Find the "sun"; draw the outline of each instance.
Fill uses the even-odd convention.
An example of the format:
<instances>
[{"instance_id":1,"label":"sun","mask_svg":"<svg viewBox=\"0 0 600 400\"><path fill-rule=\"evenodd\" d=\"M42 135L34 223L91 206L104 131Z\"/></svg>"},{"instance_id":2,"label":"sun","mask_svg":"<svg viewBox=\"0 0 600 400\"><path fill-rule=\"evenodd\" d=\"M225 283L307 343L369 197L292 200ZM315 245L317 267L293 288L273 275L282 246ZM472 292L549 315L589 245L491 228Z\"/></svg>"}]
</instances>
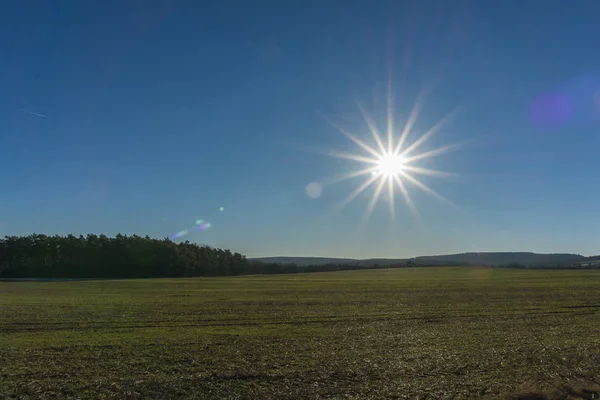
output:
<instances>
[{"instance_id":1,"label":"sun","mask_svg":"<svg viewBox=\"0 0 600 400\"><path fill-rule=\"evenodd\" d=\"M457 113L458 109L447 115L422 134L416 136L413 127L424 104L428 92L422 92L400 130L394 118L391 90L388 84L387 126L384 135L379 129L372 116L359 104L358 106L368 127L372 140L370 144L363 138L351 133L329 120L328 122L362 150L361 154L336 151L328 151L328 155L356 162L362 165L362 168L323 183L329 184L364 176L368 177L337 206L338 211L364 191L372 187L373 191L361 222L367 222L376 204L384 192L386 192L391 216L395 220L395 194L399 192L404 201L415 217L419 218L419 213L408 189L416 188L437 199L456 208L456 206L421 180L420 176L439 178L455 177L457 174L431 169L418 165L424 160L438 156L460 148L460 144L450 144L425 151L421 150L422 145L441 130Z\"/></svg>"},{"instance_id":2,"label":"sun","mask_svg":"<svg viewBox=\"0 0 600 400\"><path fill-rule=\"evenodd\" d=\"M404 172L405 168L406 161L403 156L390 153L384 153L378 160L377 164L377 168L376 174L384 176L389 178L400 175Z\"/></svg>"}]
</instances>

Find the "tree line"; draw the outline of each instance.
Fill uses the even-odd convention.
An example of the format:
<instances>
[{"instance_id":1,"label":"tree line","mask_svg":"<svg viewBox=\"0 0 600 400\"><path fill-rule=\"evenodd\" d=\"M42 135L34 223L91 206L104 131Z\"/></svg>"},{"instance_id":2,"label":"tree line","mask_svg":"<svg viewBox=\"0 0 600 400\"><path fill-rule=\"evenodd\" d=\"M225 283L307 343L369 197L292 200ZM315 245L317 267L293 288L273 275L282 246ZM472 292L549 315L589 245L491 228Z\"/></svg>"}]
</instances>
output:
<instances>
[{"instance_id":1,"label":"tree line","mask_svg":"<svg viewBox=\"0 0 600 400\"><path fill-rule=\"evenodd\" d=\"M7 236L0 240L0 278L142 278L167 277L224 276L262 274L279 274L320 272L365 269L392 268L414 266L410 263L406 264L379 266L333 264L300 266L294 264L268 263L248 260L244 255L230 251L192 243L188 241L176 243L167 238L163 239L118 234L114 237L90 234L86 235L49 236L42 234L33 234L26 236Z\"/></svg>"},{"instance_id":2,"label":"tree line","mask_svg":"<svg viewBox=\"0 0 600 400\"><path fill-rule=\"evenodd\" d=\"M7 236L0 240L0 278L142 278L165 277L222 276L261 274L280 274L336 271L366 269L419 267L434 266L435 263L417 263L412 260L392 265L322 264L318 265L298 266L294 264L274 263L247 260L244 255L226 250L192 243L188 241L176 243L168 239L156 239L148 237L118 235L113 238L102 235L89 234L85 236L49 236L41 234L34 234L26 236ZM599 268L600 264L588 265L525 265L513 263L503 267L508 268Z\"/></svg>"},{"instance_id":3,"label":"tree line","mask_svg":"<svg viewBox=\"0 0 600 400\"><path fill-rule=\"evenodd\" d=\"M69 236L49 236L41 234L34 234L27 236L8 236L0 240L0 277L5 278L134 278L237 275L244 273L247 262L246 257L238 253L187 242L176 243L168 239L155 239L148 237L118 235L112 238L105 235Z\"/></svg>"}]
</instances>

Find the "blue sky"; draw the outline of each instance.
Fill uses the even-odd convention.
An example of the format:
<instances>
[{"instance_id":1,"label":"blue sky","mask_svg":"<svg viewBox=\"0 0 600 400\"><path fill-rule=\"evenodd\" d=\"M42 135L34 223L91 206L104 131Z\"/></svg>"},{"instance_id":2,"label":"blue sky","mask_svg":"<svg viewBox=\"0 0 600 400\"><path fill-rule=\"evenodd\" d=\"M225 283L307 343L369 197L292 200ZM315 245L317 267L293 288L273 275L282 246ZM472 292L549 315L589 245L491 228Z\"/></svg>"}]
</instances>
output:
<instances>
[{"instance_id":1,"label":"blue sky","mask_svg":"<svg viewBox=\"0 0 600 400\"><path fill-rule=\"evenodd\" d=\"M597 240L600 235L600 124L600 54L597 50L599 5L594 2L508 1L504 2L388 1L227 1L212 2L74 1L23 1L7 3L0 16L0 181L0 234L128 233L164 237L188 228L186 239L258 256L283 255L367 257L398 257L469 251L515 251L600 253ZM413 186L407 188L422 217L416 219L397 192L394 224L391 220L386 196L379 200L365 229L356 228L373 192L369 188L335 215L329 210L362 183L361 178L323 186L322 195L314 200L305 194L305 186L360 167L356 162L329 157L319 150L361 151L325 120L324 115L366 140L372 140L355 103L360 100L379 122L385 121L389 71L395 100L393 108L399 131L422 89L440 76L410 136L412 141L459 105L465 111L423 145L422 152L455 142L466 143L457 151L424 160L427 166L461 175L455 180L419 175L421 181L461 208L457 211ZM202 233L191 229L200 217L212 225Z\"/></svg>"}]
</instances>

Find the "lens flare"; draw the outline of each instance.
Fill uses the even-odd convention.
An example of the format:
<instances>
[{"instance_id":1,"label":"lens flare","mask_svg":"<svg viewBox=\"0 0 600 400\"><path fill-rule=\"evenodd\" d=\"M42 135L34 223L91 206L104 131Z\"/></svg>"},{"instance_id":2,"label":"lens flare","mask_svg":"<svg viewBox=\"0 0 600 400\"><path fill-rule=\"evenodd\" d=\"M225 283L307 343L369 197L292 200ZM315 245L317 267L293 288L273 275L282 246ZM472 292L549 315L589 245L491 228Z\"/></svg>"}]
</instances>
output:
<instances>
[{"instance_id":1,"label":"lens flare","mask_svg":"<svg viewBox=\"0 0 600 400\"><path fill-rule=\"evenodd\" d=\"M202 222L196 225L196 229L199 231L204 231L210 228L211 226L211 224L210 223Z\"/></svg>"},{"instance_id":2,"label":"lens flare","mask_svg":"<svg viewBox=\"0 0 600 400\"><path fill-rule=\"evenodd\" d=\"M306 195L313 199L316 199L321 196L322 191L322 187L319 183L315 182L310 182L305 188Z\"/></svg>"},{"instance_id":3,"label":"lens flare","mask_svg":"<svg viewBox=\"0 0 600 400\"><path fill-rule=\"evenodd\" d=\"M174 239L178 239L185 236L189 233L188 230L184 229L170 236L172 237L169 238Z\"/></svg>"},{"instance_id":4,"label":"lens flare","mask_svg":"<svg viewBox=\"0 0 600 400\"><path fill-rule=\"evenodd\" d=\"M600 74L586 74L573 77L559 86L554 88L549 92L539 95L534 101L531 106L530 113L531 120L537 127L545 129L550 129L576 125L597 123L600 109Z\"/></svg>"},{"instance_id":5,"label":"lens flare","mask_svg":"<svg viewBox=\"0 0 600 400\"><path fill-rule=\"evenodd\" d=\"M367 223L380 197L387 193L391 218L395 220L395 194L398 190L414 217L419 218L418 210L409 193L408 186L417 188L451 206L458 207L421 181L418 175L440 178L448 178L458 176L448 172L431 169L416 165L415 163L460 149L460 144L450 144L429 150L419 152L422 145L444 128L446 124L456 117L460 109L455 110L443 118L424 133L411 139L410 136L414 136L412 129L432 88L428 87L419 96L409 115L401 129L396 129L391 96L388 96L386 140L385 141L373 118L362 105L358 106L374 142L373 147L364 139L346 130L329 120L330 124L363 151L362 154L334 151L325 153L331 156L363 164L363 168L321 183L330 184L366 175L367 179L336 207L336 211L340 211L351 201L368 188L373 187L373 191L360 224ZM390 86L388 92L392 91Z\"/></svg>"},{"instance_id":6,"label":"lens flare","mask_svg":"<svg viewBox=\"0 0 600 400\"><path fill-rule=\"evenodd\" d=\"M194 228L190 228L190 230L186 229L180 231L168 237L172 240L179 239L189 234L191 230L200 231L200 232L208 230L211 226L210 222L206 222L202 219L197 219L195 222L195 226Z\"/></svg>"}]
</instances>

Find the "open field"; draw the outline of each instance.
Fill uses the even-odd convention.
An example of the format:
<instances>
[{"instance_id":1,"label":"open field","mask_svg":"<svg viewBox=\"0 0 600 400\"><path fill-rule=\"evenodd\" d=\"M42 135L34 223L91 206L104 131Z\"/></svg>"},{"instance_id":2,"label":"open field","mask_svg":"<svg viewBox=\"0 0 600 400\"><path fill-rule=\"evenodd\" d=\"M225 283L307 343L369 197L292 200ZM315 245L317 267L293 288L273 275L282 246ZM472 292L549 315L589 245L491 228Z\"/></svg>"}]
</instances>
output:
<instances>
[{"instance_id":1,"label":"open field","mask_svg":"<svg viewBox=\"0 0 600 400\"><path fill-rule=\"evenodd\" d=\"M244 277L64 282L0 282L0 399L125 399L132 398L266 399L503 398L510 394L539 391L568 393L567 385L579 391L570 398L593 398L581 389L593 389L600 378L600 271L580 271L518 270L447 267Z\"/></svg>"}]
</instances>

